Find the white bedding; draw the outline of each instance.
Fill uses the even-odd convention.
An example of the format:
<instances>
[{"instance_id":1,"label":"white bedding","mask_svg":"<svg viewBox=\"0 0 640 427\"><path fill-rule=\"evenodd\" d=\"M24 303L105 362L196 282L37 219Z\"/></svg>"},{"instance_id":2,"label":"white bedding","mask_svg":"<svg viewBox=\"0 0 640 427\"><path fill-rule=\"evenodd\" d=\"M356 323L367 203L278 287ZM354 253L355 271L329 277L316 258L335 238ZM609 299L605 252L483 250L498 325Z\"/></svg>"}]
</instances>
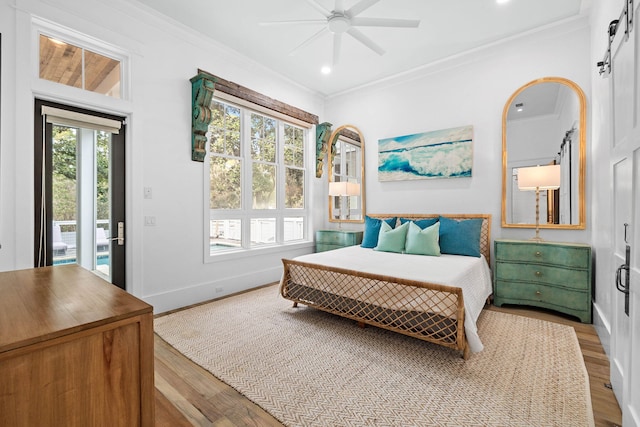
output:
<instances>
[{"instance_id":1,"label":"white bedding","mask_svg":"<svg viewBox=\"0 0 640 427\"><path fill-rule=\"evenodd\" d=\"M298 261L360 271L375 274L386 275L406 279L415 280L461 288L463 292L465 311L465 332L471 353L482 351L483 345L478 335L476 322L488 296L492 294L492 285L490 269L484 257L479 258L473 257L443 254L439 257L393 253L376 251L358 246L352 246L344 248L296 257Z\"/></svg>"}]
</instances>

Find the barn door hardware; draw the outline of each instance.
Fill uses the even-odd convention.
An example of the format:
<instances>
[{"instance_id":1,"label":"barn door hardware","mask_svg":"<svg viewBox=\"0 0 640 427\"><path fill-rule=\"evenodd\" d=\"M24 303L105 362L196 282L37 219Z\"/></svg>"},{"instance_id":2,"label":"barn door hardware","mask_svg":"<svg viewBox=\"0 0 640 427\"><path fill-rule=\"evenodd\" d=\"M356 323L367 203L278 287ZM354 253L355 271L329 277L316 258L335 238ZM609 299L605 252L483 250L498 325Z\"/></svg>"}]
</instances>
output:
<instances>
[{"instance_id":1,"label":"barn door hardware","mask_svg":"<svg viewBox=\"0 0 640 427\"><path fill-rule=\"evenodd\" d=\"M624 23L625 29L625 42L629 39L630 34L633 29L633 0L625 0L625 4L619 18L610 22L607 30L608 36L607 50L602 61L597 62L598 71L601 76L608 76L611 71L611 48L613 41L621 23Z\"/></svg>"}]
</instances>

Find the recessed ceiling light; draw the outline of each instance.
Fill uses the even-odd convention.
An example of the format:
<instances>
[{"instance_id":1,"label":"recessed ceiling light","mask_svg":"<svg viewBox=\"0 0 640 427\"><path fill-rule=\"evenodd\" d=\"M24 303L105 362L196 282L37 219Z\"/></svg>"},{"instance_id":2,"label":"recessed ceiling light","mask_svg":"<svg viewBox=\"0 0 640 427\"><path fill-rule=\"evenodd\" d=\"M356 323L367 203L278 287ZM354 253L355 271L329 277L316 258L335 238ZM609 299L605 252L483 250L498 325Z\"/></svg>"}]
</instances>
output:
<instances>
[{"instance_id":1,"label":"recessed ceiling light","mask_svg":"<svg viewBox=\"0 0 640 427\"><path fill-rule=\"evenodd\" d=\"M331 72L332 71L330 66L329 66L326 65L321 68L321 72L326 75L326 74L330 74Z\"/></svg>"},{"instance_id":2,"label":"recessed ceiling light","mask_svg":"<svg viewBox=\"0 0 640 427\"><path fill-rule=\"evenodd\" d=\"M496 0L496 3L500 4L504 4L510 1L508 0Z\"/></svg>"}]
</instances>

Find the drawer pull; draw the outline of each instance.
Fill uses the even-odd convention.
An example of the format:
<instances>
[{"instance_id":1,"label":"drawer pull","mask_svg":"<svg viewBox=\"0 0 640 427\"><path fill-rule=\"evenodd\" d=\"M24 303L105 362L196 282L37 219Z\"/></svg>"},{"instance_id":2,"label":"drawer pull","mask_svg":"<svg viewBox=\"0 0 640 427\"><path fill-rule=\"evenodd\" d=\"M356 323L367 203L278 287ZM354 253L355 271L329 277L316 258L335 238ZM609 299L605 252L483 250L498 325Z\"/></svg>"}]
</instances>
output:
<instances>
[{"instance_id":1,"label":"drawer pull","mask_svg":"<svg viewBox=\"0 0 640 427\"><path fill-rule=\"evenodd\" d=\"M536 295L541 295L541 292L540 291L536 291Z\"/></svg>"},{"instance_id":2,"label":"drawer pull","mask_svg":"<svg viewBox=\"0 0 640 427\"><path fill-rule=\"evenodd\" d=\"M540 251L536 251L535 256L537 257L541 257L542 255Z\"/></svg>"},{"instance_id":3,"label":"drawer pull","mask_svg":"<svg viewBox=\"0 0 640 427\"><path fill-rule=\"evenodd\" d=\"M543 274L539 271L536 271L535 274L538 278L539 277Z\"/></svg>"}]
</instances>

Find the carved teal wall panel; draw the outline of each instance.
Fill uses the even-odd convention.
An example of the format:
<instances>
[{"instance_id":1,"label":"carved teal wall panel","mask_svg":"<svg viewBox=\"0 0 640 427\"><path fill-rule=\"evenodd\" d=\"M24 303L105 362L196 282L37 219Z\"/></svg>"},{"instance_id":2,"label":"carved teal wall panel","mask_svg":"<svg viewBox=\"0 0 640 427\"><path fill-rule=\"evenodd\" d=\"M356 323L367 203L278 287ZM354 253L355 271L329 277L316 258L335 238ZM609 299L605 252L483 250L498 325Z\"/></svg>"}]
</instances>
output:
<instances>
[{"instance_id":1,"label":"carved teal wall panel","mask_svg":"<svg viewBox=\"0 0 640 427\"><path fill-rule=\"evenodd\" d=\"M214 92L215 80L212 76L204 73L199 73L190 79L192 86L192 160L195 161L203 162L206 154L207 139L206 134L212 118L210 107L212 97Z\"/></svg>"},{"instance_id":2,"label":"carved teal wall panel","mask_svg":"<svg viewBox=\"0 0 640 427\"><path fill-rule=\"evenodd\" d=\"M323 167L323 161L324 157L327 153L328 145L328 140L331 134L331 130L332 124L327 122L316 125L316 177L318 178L322 177Z\"/></svg>"}]
</instances>

